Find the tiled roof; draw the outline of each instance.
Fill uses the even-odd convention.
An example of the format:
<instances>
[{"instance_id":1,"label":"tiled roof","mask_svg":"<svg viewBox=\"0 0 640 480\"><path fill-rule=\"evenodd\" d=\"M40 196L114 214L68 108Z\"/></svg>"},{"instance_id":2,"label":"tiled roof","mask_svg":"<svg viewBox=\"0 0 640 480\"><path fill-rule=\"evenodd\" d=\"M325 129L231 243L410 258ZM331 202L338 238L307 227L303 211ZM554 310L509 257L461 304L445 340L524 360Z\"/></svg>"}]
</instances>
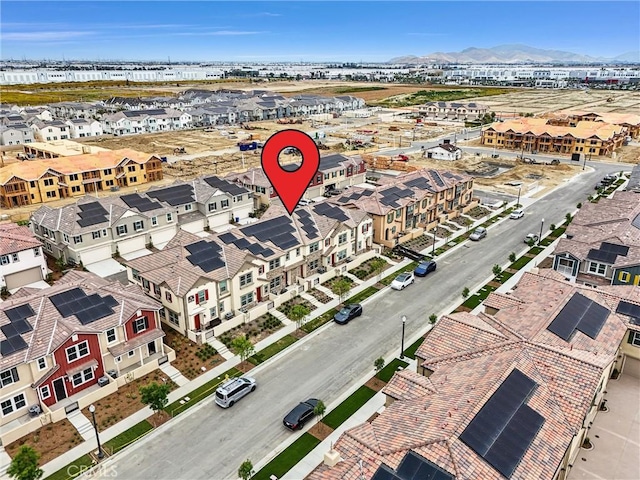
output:
<instances>
[{"instance_id":1,"label":"tiled roof","mask_svg":"<svg viewBox=\"0 0 640 480\"><path fill-rule=\"evenodd\" d=\"M33 234L26 226L22 226L12 223L0 223L0 255L5 255L22 251L33 248L40 247L41 243L35 238Z\"/></svg>"},{"instance_id":2,"label":"tiled roof","mask_svg":"<svg viewBox=\"0 0 640 480\"><path fill-rule=\"evenodd\" d=\"M491 130L499 132L530 133L539 136L546 134L552 137L561 137L566 135L570 135L579 139L586 139L596 137L602 140L607 140L616 135L622 133L624 127L601 122L578 121L576 127L551 125L547 124L548 120L544 118L521 118L493 124L482 131Z\"/></svg>"}]
</instances>

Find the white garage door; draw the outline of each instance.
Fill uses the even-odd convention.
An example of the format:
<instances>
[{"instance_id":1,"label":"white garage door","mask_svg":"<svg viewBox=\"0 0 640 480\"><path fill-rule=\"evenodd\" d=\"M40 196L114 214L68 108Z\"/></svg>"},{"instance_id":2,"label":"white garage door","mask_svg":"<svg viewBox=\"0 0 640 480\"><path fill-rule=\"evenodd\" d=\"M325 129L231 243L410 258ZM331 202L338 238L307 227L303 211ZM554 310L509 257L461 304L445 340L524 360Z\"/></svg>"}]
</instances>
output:
<instances>
[{"instance_id":1,"label":"white garage door","mask_svg":"<svg viewBox=\"0 0 640 480\"><path fill-rule=\"evenodd\" d=\"M174 237L176 232L174 228L169 229L159 230L157 231L153 230L150 232L153 245L157 248L160 248L164 246Z\"/></svg>"},{"instance_id":2,"label":"white garage door","mask_svg":"<svg viewBox=\"0 0 640 480\"><path fill-rule=\"evenodd\" d=\"M81 252L80 254L80 258L83 264L86 265L98 262L107 259L112 258L112 253L110 245L104 245L90 250Z\"/></svg>"},{"instance_id":3,"label":"white garage door","mask_svg":"<svg viewBox=\"0 0 640 480\"><path fill-rule=\"evenodd\" d=\"M204 219L200 219L196 221L189 223L181 224L181 229L191 233L196 233L203 232L204 230Z\"/></svg>"},{"instance_id":4,"label":"white garage door","mask_svg":"<svg viewBox=\"0 0 640 480\"><path fill-rule=\"evenodd\" d=\"M38 281L43 280L41 267L36 267L11 274L5 276L6 285L8 290L10 290L24 286Z\"/></svg>"},{"instance_id":5,"label":"white garage door","mask_svg":"<svg viewBox=\"0 0 640 480\"><path fill-rule=\"evenodd\" d=\"M626 355L623 371L624 374L632 376L636 378L640 378L640 359L630 357Z\"/></svg>"},{"instance_id":6,"label":"white garage door","mask_svg":"<svg viewBox=\"0 0 640 480\"><path fill-rule=\"evenodd\" d=\"M120 254L125 254L140 250L146 248L145 240L145 236L141 234L141 236L121 241L117 243L117 247Z\"/></svg>"}]
</instances>

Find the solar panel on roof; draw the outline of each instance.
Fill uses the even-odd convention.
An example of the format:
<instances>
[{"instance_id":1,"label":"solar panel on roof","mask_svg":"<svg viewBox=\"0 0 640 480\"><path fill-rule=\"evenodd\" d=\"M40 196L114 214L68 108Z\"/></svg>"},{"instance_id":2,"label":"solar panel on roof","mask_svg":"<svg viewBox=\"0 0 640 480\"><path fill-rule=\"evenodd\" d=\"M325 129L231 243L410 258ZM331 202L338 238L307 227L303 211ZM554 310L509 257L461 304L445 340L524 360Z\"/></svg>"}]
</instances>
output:
<instances>
[{"instance_id":1,"label":"solar panel on roof","mask_svg":"<svg viewBox=\"0 0 640 480\"><path fill-rule=\"evenodd\" d=\"M246 249L251 243L245 238L240 238L233 242L236 247L240 249Z\"/></svg>"},{"instance_id":2,"label":"solar panel on roof","mask_svg":"<svg viewBox=\"0 0 640 480\"><path fill-rule=\"evenodd\" d=\"M33 329L31 325L27 320L23 319L10 323L12 324L9 325L12 325L18 334L23 334L32 331ZM8 334L7 337L9 336Z\"/></svg>"},{"instance_id":3,"label":"solar panel on roof","mask_svg":"<svg viewBox=\"0 0 640 480\"><path fill-rule=\"evenodd\" d=\"M0 356L6 356L25 349L29 346L27 344L21 336L14 336L0 342Z\"/></svg>"},{"instance_id":4,"label":"solar panel on roof","mask_svg":"<svg viewBox=\"0 0 640 480\"><path fill-rule=\"evenodd\" d=\"M400 480L400 479L390 467L382 463L376 471L371 480Z\"/></svg>"},{"instance_id":5,"label":"solar panel on roof","mask_svg":"<svg viewBox=\"0 0 640 480\"><path fill-rule=\"evenodd\" d=\"M237 238L231 233L225 233L219 236L219 238L226 244L232 243Z\"/></svg>"},{"instance_id":6,"label":"solar panel on roof","mask_svg":"<svg viewBox=\"0 0 640 480\"><path fill-rule=\"evenodd\" d=\"M195 202L192 185L187 184L174 186L147 192L147 196L154 198L160 201L165 202L173 206L178 205Z\"/></svg>"},{"instance_id":7,"label":"solar panel on roof","mask_svg":"<svg viewBox=\"0 0 640 480\"><path fill-rule=\"evenodd\" d=\"M616 309L616 313L636 318L640 318L640 305L633 304L626 301L620 301Z\"/></svg>"},{"instance_id":8,"label":"solar panel on roof","mask_svg":"<svg viewBox=\"0 0 640 480\"><path fill-rule=\"evenodd\" d=\"M69 291L54 295L49 298L60 314L64 318L75 315L83 325L91 323L99 319L114 313L113 307L117 305L117 301L111 296L103 297L96 293L89 296L80 288L75 288Z\"/></svg>"},{"instance_id":9,"label":"solar panel on roof","mask_svg":"<svg viewBox=\"0 0 640 480\"><path fill-rule=\"evenodd\" d=\"M214 249L220 250L221 248L220 246L214 243L209 242L202 240L192 244L186 245L184 248L192 254L196 254L200 252L207 251Z\"/></svg>"},{"instance_id":10,"label":"solar panel on roof","mask_svg":"<svg viewBox=\"0 0 640 480\"><path fill-rule=\"evenodd\" d=\"M374 480L453 480L453 476L425 458L413 451L409 451L404 457L395 473L389 466L382 463L372 478Z\"/></svg>"},{"instance_id":11,"label":"solar panel on roof","mask_svg":"<svg viewBox=\"0 0 640 480\"><path fill-rule=\"evenodd\" d=\"M11 322L12 322L27 318L31 316L36 315L32 308L29 304L25 304L9 309L5 310L5 313Z\"/></svg>"},{"instance_id":12,"label":"solar panel on roof","mask_svg":"<svg viewBox=\"0 0 640 480\"><path fill-rule=\"evenodd\" d=\"M640 229L640 214L639 214L632 220L631 224L636 228Z\"/></svg>"},{"instance_id":13,"label":"solar panel on roof","mask_svg":"<svg viewBox=\"0 0 640 480\"><path fill-rule=\"evenodd\" d=\"M618 245L620 244L615 244L607 242L601 242L600 250L613 253L617 255L627 256L629 248L628 246Z\"/></svg>"},{"instance_id":14,"label":"solar panel on roof","mask_svg":"<svg viewBox=\"0 0 640 480\"><path fill-rule=\"evenodd\" d=\"M185 258L192 264L199 267L206 272L210 272L225 265L224 261L220 258L222 253L222 247L214 242L207 242L203 240L194 244L187 246L187 250L192 247L193 253Z\"/></svg>"},{"instance_id":15,"label":"solar panel on roof","mask_svg":"<svg viewBox=\"0 0 640 480\"><path fill-rule=\"evenodd\" d=\"M301 210L296 211L296 213L301 220L304 221L305 218L310 218L310 214L307 210L303 209L299 209Z\"/></svg>"},{"instance_id":16,"label":"solar panel on roof","mask_svg":"<svg viewBox=\"0 0 640 480\"><path fill-rule=\"evenodd\" d=\"M113 307L119 304L118 303L118 302L113 296L109 295L105 297L103 297L103 303L109 307Z\"/></svg>"},{"instance_id":17,"label":"solar panel on roof","mask_svg":"<svg viewBox=\"0 0 640 480\"><path fill-rule=\"evenodd\" d=\"M602 328L610 312L608 309L595 302L592 302L578 324L577 329L586 335L593 339L595 339Z\"/></svg>"},{"instance_id":18,"label":"solar panel on roof","mask_svg":"<svg viewBox=\"0 0 640 480\"><path fill-rule=\"evenodd\" d=\"M218 177L213 176L211 177L204 178L204 181L211 186L220 190L233 196L237 196L241 195L245 193L249 193L249 190L233 182L222 179Z\"/></svg>"},{"instance_id":19,"label":"solar panel on roof","mask_svg":"<svg viewBox=\"0 0 640 480\"><path fill-rule=\"evenodd\" d=\"M267 258L273 255L274 255L275 252L271 249L270 248L266 248L259 254L265 258Z\"/></svg>"},{"instance_id":20,"label":"solar panel on roof","mask_svg":"<svg viewBox=\"0 0 640 480\"><path fill-rule=\"evenodd\" d=\"M429 173L432 175L433 179L438 186L442 187L445 185L442 179L437 171L433 170L429 170Z\"/></svg>"},{"instance_id":21,"label":"solar panel on roof","mask_svg":"<svg viewBox=\"0 0 640 480\"><path fill-rule=\"evenodd\" d=\"M576 330L580 331L586 335L595 339L605 322L611 311L579 293L575 293L563 308L549 325L546 329L566 341L570 340Z\"/></svg>"},{"instance_id":22,"label":"solar panel on roof","mask_svg":"<svg viewBox=\"0 0 640 480\"><path fill-rule=\"evenodd\" d=\"M251 253L255 255L259 255L264 249L265 248L261 245L256 243L251 243L247 248Z\"/></svg>"}]
</instances>

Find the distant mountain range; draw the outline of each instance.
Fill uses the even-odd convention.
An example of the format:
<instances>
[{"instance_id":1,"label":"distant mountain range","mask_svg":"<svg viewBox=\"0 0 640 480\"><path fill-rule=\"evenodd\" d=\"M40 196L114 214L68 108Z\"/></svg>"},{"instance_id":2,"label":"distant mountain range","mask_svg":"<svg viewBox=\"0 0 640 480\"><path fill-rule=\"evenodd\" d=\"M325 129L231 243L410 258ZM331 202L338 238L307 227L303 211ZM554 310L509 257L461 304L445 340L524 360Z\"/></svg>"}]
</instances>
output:
<instances>
[{"instance_id":1,"label":"distant mountain range","mask_svg":"<svg viewBox=\"0 0 640 480\"><path fill-rule=\"evenodd\" d=\"M457 63L483 64L496 63L514 64L519 63L600 63L605 62L640 63L640 51L628 52L613 58L595 57L557 50L546 50L523 45L502 45L490 48L468 48L460 52L436 52L420 57L412 55L393 58L388 63L400 64Z\"/></svg>"}]
</instances>

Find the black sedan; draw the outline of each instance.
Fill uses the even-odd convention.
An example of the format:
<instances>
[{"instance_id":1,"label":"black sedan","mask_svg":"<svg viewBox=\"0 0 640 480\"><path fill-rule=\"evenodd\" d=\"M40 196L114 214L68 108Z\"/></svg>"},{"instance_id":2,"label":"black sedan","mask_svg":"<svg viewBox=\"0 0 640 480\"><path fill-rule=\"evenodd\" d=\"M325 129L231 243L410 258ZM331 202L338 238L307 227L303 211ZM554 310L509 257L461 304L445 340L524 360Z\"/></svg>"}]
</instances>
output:
<instances>
[{"instance_id":1,"label":"black sedan","mask_svg":"<svg viewBox=\"0 0 640 480\"><path fill-rule=\"evenodd\" d=\"M311 398L303 402L300 403L285 416L282 423L288 428L294 431L303 427L306 422L314 416L314 410L319 401L318 399Z\"/></svg>"},{"instance_id":2,"label":"black sedan","mask_svg":"<svg viewBox=\"0 0 640 480\"><path fill-rule=\"evenodd\" d=\"M346 324L352 319L362 315L362 306L359 304L348 304L343 307L339 312L334 315L334 321L339 324Z\"/></svg>"}]
</instances>

